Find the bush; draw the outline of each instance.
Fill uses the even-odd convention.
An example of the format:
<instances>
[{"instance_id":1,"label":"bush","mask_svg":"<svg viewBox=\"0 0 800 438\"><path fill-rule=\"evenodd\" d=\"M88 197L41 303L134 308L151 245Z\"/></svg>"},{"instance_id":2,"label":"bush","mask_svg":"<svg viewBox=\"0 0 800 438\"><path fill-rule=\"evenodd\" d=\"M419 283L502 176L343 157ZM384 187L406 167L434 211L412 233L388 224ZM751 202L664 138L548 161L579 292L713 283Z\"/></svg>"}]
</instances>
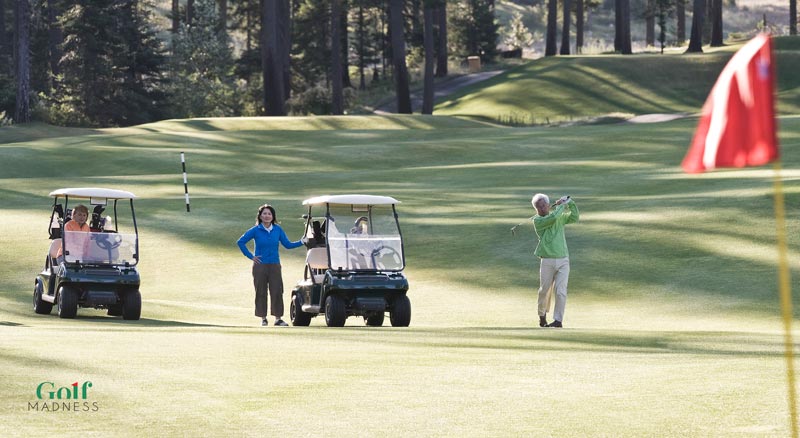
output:
<instances>
[{"instance_id":1,"label":"bush","mask_svg":"<svg viewBox=\"0 0 800 438\"><path fill-rule=\"evenodd\" d=\"M287 102L287 106L288 110L291 115L327 115L332 113L332 94L331 90L320 84L318 84L300 93L294 94ZM350 88L344 88L343 93L345 111L350 108L356 97L356 93L354 89Z\"/></svg>"}]
</instances>

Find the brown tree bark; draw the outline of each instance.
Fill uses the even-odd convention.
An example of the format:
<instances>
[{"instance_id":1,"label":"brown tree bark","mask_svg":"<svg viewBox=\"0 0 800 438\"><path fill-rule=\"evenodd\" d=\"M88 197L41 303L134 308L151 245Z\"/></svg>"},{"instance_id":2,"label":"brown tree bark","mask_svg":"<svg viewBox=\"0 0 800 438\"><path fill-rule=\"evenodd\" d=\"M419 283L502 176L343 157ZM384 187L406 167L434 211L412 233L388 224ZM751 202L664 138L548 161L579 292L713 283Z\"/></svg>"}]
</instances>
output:
<instances>
[{"instance_id":1,"label":"brown tree bark","mask_svg":"<svg viewBox=\"0 0 800 438\"><path fill-rule=\"evenodd\" d=\"M425 55L424 78L424 82L422 114L431 115L433 111L434 91L434 37L433 32L434 10L432 6L430 6L429 2L425 2L425 6L423 12L423 42Z\"/></svg>"},{"instance_id":2,"label":"brown tree bark","mask_svg":"<svg viewBox=\"0 0 800 438\"><path fill-rule=\"evenodd\" d=\"M403 0L389 0L390 12L389 22L392 54L393 66L393 73L395 85L397 104L397 112L403 114L412 114L412 109L409 88L409 81L405 57L406 53L404 37Z\"/></svg>"},{"instance_id":3,"label":"brown tree bark","mask_svg":"<svg viewBox=\"0 0 800 438\"><path fill-rule=\"evenodd\" d=\"M689 46L686 53L703 53L702 47L703 29L705 5L705 0L693 0L693 16L690 40Z\"/></svg>"},{"instance_id":4,"label":"brown tree bark","mask_svg":"<svg viewBox=\"0 0 800 438\"><path fill-rule=\"evenodd\" d=\"M562 55L570 55L570 39L571 15L570 11L571 7L571 0L562 0L563 7L562 18L562 35L560 51L559 53Z\"/></svg>"},{"instance_id":5,"label":"brown tree bark","mask_svg":"<svg viewBox=\"0 0 800 438\"><path fill-rule=\"evenodd\" d=\"M331 52L332 108L331 110L333 115L343 115L343 110L342 63L341 48L341 0L331 0Z\"/></svg>"},{"instance_id":6,"label":"brown tree bark","mask_svg":"<svg viewBox=\"0 0 800 438\"><path fill-rule=\"evenodd\" d=\"M14 120L15 123L30 123L30 32L31 8L29 0L16 0L14 19L15 52L16 92L16 102Z\"/></svg>"},{"instance_id":7,"label":"brown tree bark","mask_svg":"<svg viewBox=\"0 0 800 438\"><path fill-rule=\"evenodd\" d=\"M436 20L438 24L437 49L436 54L437 62L435 76L438 77L446 77L448 74L448 68L447 29L447 10L446 0L442 0L436 10Z\"/></svg>"}]
</instances>

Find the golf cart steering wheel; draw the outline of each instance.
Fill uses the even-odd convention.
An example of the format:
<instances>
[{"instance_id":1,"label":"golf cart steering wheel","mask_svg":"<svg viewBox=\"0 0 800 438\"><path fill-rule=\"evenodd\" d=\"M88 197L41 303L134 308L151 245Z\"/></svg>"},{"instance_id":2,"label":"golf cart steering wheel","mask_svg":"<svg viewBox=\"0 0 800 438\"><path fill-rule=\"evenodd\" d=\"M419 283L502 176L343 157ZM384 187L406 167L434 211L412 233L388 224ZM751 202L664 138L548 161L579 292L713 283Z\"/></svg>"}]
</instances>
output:
<instances>
[{"instance_id":1,"label":"golf cart steering wheel","mask_svg":"<svg viewBox=\"0 0 800 438\"><path fill-rule=\"evenodd\" d=\"M109 250L118 248L121 244L122 240L121 236L117 235L103 234L96 234L95 239L97 246L104 250Z\"/></svg>"},{"instance_id":2,"label":"golf cart steering wheel","mask_svg":"<svg viewBox=\"0 0 800 438\"><path fill-rule=\"evenodd\" d=\"M391 256L396 266L400 266L402 263L402 259L398 251L392 247L381 245L371 252L371 257L373 265L378 269L386 269L386 266L382 263L378 263L378 257L382 258L387 256ZM386 250L386 254L381 257L381 252Z\"/></svg>"}]
</instances>

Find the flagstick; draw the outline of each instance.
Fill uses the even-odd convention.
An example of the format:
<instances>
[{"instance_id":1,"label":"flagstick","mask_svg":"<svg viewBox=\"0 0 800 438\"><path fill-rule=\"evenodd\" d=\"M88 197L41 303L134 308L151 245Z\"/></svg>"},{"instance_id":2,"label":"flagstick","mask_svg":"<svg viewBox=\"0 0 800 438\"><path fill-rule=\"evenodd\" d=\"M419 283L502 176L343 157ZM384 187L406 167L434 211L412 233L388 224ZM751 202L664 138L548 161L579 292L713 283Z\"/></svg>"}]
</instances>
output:
<instances>
[{"instance_id":1,"label":"flagstick","mask_svg":"<svg viewBox=\"0 0 800 438\"><path fill-rule=\"evenodd\" d=\"M784 196L782 189L782 182L780 174L781 166L780 160L776 160L774 164L774 201L776 220L779 261L779 284L780 298L784 331L785 355L787 366L787 381L789 393L789 403L792 437L798 438L797 416L793 346L791 327L793 317L789 267L785 228Z\"/></svg>"}]
</instances>

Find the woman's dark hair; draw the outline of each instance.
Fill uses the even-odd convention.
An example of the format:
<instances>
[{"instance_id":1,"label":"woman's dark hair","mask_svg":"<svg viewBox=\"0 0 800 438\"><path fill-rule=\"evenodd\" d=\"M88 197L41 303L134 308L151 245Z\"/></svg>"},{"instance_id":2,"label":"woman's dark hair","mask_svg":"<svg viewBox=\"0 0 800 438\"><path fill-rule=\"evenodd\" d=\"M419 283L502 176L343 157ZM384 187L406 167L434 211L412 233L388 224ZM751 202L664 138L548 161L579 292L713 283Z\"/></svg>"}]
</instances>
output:
<instances>
[{"instance_id":1,"label":"woman's dark hair","mask_svg":"<svg viewBox=\"0 0 800 438\"><path fill-rule=\"evenodd\" d=\"M264 209L269 209L272 214L273 219L272 220L272 224L274 224L278 223L275 210L272 206L268 204L263 204L265 205L260 206L256 217L256 225L259 225L261 222L260 217Z\"/></svg>"}]
</instances>

